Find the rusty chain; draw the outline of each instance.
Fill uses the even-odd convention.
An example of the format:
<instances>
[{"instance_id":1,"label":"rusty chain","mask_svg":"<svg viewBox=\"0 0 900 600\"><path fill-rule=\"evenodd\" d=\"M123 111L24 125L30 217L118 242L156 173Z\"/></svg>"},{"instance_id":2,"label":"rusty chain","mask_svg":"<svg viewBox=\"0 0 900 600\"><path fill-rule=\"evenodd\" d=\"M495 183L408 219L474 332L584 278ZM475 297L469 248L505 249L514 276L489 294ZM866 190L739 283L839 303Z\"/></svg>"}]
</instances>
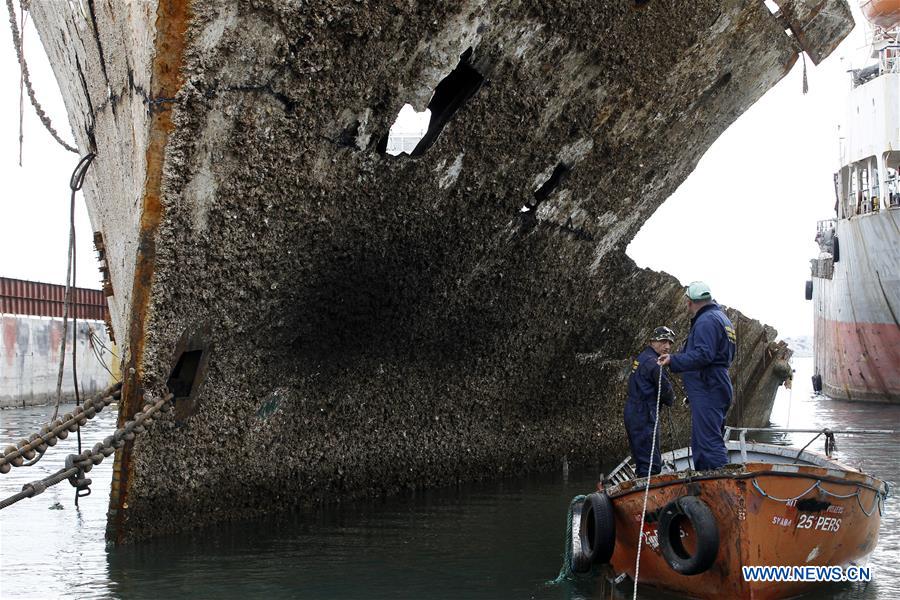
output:
<instances>
[{"instance_id":1,"label":"rusty chain","mask_svg":"<svg viewBox=\"0 0 900 600\"><path fill-rule=\"evenodd\" d=\"M38 495L49 487L67 479L79 490L84 489L91 484L91 480L86 478L85 474L102 461L146 429L152 423L157 412L161 411L166 412L172 408L173 394L170 393L154 401L147 393L144 399L146 403L141 411L139 412L121 428L117 429L114 433L95 445L91 450L86 450L79 454L71 454L67 456L64 468L45 478L23 485L22 491L0 502L0 510L5 508L23 499Z\"/></svg>"},{"instance_id":2,"label":"rusty chain","mask_svg":"<svg viewBox=\"0 0 900 600\"><path fill-rule=\"evenodd\" d=\"M6 474L14 467L23 466L25 460L33 460L36 452L41 453L45 452L49 446L54 446L59 439L67 439L69 432L76 432L79 427L85 425L88 419L92 418L104 408L121 397L121 384L116 383L96 397L88 400L81 406L76 407L72 412L66 414L41 428L40 431L22 439L16 444L7 446L0 457L0 474Z\"/></svg>"}]
</instances>

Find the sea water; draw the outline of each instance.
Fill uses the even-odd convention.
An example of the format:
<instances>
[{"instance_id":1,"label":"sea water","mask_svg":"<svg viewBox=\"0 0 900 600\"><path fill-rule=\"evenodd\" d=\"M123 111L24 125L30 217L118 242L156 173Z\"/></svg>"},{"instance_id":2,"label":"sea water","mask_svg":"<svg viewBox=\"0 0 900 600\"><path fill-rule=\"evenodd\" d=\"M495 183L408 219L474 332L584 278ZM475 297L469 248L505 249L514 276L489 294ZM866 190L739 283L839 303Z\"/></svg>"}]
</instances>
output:
<instances>
[{"instance_id":1,"label":"sea water","mask_svg":"<svg viewBox=\"0 0 900 600\"><path fill-rule=\"evenodd\" d=\"M111 458L90 471L93 493L74 506L74 489L66 482L0 512L0 598L166 598L178 596L197 598L400 598L475 599L518 598L553 599L631 597L633 589L627 580L616 586L597 580L547 585L561 569L567 506L574 495L593 491L600 469L564 475L562 470L532 477L430 491L409 497L345 503L308 513L280 514L243 524L218 526L123 547L107 548L104 538L111 472ZM900 428L900 406L840 402L811 394L812 360L798 357L793 390L780 389L772 416L774 426L802 428ZM874 580L867 586L831 584L809 597L893 599L900 595L900 497L887 500L878 545L870 560ZM836 457L892 484L900 496L900 447L897 436L838 436ZM55 472L76 445L74 434L51 449L39 464L0 475L0 498L15 494L23 484ZM50 414L47 407L0 411L0 448L39 428ZM115 425L115 410L105 410L83 429L83 447L89 447L110 433ZM640 598L672 598L640 584ZM784 443L803 446L810 434L793 434ZM811 448L821 451L821 438Z\"/></svg>"}]
</instances>

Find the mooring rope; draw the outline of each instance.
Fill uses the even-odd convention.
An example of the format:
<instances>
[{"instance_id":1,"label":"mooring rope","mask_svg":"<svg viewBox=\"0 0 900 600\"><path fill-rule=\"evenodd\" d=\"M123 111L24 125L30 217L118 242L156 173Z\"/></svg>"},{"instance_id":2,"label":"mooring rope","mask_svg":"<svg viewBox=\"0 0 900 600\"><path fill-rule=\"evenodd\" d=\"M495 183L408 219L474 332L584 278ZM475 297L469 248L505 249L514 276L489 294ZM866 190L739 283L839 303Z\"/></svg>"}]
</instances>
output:
<instances>
[{"instance_id":1,"label":"mooring rope","mask_svg":"<svg viewBox=\"0 0 900 600\"><path fill-rule=\"evenodd\" d=\"M663 374L663 367L659 366L659 372L658 391L656 405L656 410L648 470L646 478L646 484L638 538L638 543L636 557L634 584L634 593L633 598L636 600L637 596L639 576L639 569L644 526L653 467L653 459L656 448L655 444L659 419L659 415L661 395L661 386Z\"/></svg>"},{"instance_id":2,"label":"mooring rope","mask_svg":"<svg viewBox=\"0 0 900 600\"><path fill-rule=\"evenodd\" d=\"M23 165L23 153L24 131L24 71L20 69L19 121L19 158L18 163L21 168ZM20 3L20 24L22 51L24 56L24 41L26 22L26 14L24 9L24 5Z\"/></svg>"},{"instance_id":3,"label":"mooring rope","mask_svg":"<svg viewBox=\"0 0 900 600\"><path fill-rule=\"evenodd\" d=\"M53 126L50 119L46 114L40 104L37 100L33 89L27 65L24 57L22 40L16 20L15 7L14 9L13 0L5 0L9 14L9 20L13 41L21 72L20 77L24 82L30 100L39 118L47 130L51 135L62 147L71 152L78 154L78 150L64 141L59 135Z\"/></svg>"},{"instance_id":4,"label":"mooring rope","mask_svg":"<svg viewBox=\"0 0 900 600\"><path fill-rule=\"evenodd\" d=\"M56 400L53 413L50 419L51 421L57 418L62 395L62 382L64 373L65 351L67 336L69 311L73 302L72 296L75 286L75 247L76 243L75 220L75 195L82 188L86 172L95 157L95 153L89 153L79 160L70 178L70 218L69 241L67 256L67 270L65 292L65 299L63 309L63 327L60 345L60 360L57 377ZM75 378L75 391L77 399L77 379L75 359L77 346L77 320L73 309L73 378Z\"/></svg>"},{"instance_id":5,"label":"mooring rope","mask_svg":"<svg viewBox=\"0 0 900 600\"><path fill-rule=\"evenodd\" d=\"M0 501L0 511L23 499L35 496L45 491L47 487L57 484L66 479L79 490L87 488L92 482L83 475L127 443L134 439L136 435L144 432L153 421L157 412L171 410L173 394L169 393L155 401L148 398L142 410L124 425L102 441L95 444L92 450L86 450L79 454L69 454L64 468L45 478L23 485L21 492Z\"/></svg>"}]
</instances>

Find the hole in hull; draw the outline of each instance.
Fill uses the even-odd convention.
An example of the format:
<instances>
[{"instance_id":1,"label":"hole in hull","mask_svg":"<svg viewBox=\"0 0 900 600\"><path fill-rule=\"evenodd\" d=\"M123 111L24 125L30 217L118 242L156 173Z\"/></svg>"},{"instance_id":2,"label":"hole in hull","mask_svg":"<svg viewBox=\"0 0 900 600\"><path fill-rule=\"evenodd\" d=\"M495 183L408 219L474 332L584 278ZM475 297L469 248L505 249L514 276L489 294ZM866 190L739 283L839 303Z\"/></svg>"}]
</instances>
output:
<instances>
[{"instance_id":1,"label":"hole in hull","mask_svg":"<svg viewBox=\"0 0 900 600\"><path fill-rule=\"evenodd\" d=\"M413 106L409 104L405 104L399 113L396 120L390 130L382 152L394 156L401 154L411 154L418 145L426 133L432 113L428 108L422 112L416 112Z\"/></svg>"},{"instance_id":2,"label":"hole in hull","mask_svg":"<svg viewBox=\"0 0 900 600\"><path fill-rule=\"evenodd\" d=\"M190 397L195 385L201 362L203 350L195 350L182 353L167 382L168 389L174 394L176 401L182 399Z\"/></svg>"}]
</instances>

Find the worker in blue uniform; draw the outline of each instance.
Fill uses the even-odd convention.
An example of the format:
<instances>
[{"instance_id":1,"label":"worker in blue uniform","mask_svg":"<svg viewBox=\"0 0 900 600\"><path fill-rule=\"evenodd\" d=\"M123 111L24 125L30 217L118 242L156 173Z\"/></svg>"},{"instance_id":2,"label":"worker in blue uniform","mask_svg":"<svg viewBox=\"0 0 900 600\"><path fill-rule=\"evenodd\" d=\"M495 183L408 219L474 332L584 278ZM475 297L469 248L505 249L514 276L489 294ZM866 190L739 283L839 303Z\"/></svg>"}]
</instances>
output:
<instances>
[{"instance_id":1,"label":"worker in blue uniform","mask_svg":"<svg viewBox=\"0 0 900 600\"><path fill-rule=\"evenodd\" d=\"M736 335L732 324L721 308L713 299L708 285L700 281L689 284L685 293L692 318L690 332L681 353L660 355L658 362L660 366L668 366L673 373L683 373L683 382L690 406L692 419L691 449L696 470L710 470L720 468L729 462L723 438L725 418L733 399L733 388L728 372L736 351Z\"/></svg>"},{"instance_id":2,"label":"worker in blue uniform","mask_svg":"<svg viewBox=\"0 0 900 600\"><path fill-rule=\"evenodd\" d=\"M664 372L660 383L660 366L656 363L660 355L670 352L675 341L675 334L670 328L663 326L654 330L648 345L633 362L628 382L628 393L624 413L624 420L632 455L636 464L636 473L638 477L646 477L648 473L657 474L661 469L661 460L659 427L656 427L656 440L654 446L653 437L657 414L656 409L658 396L661 403L671 407L674 397L671 385ZM651 448L653 448L652 467L651 466Z\"/></svg>"}]
</instances>

